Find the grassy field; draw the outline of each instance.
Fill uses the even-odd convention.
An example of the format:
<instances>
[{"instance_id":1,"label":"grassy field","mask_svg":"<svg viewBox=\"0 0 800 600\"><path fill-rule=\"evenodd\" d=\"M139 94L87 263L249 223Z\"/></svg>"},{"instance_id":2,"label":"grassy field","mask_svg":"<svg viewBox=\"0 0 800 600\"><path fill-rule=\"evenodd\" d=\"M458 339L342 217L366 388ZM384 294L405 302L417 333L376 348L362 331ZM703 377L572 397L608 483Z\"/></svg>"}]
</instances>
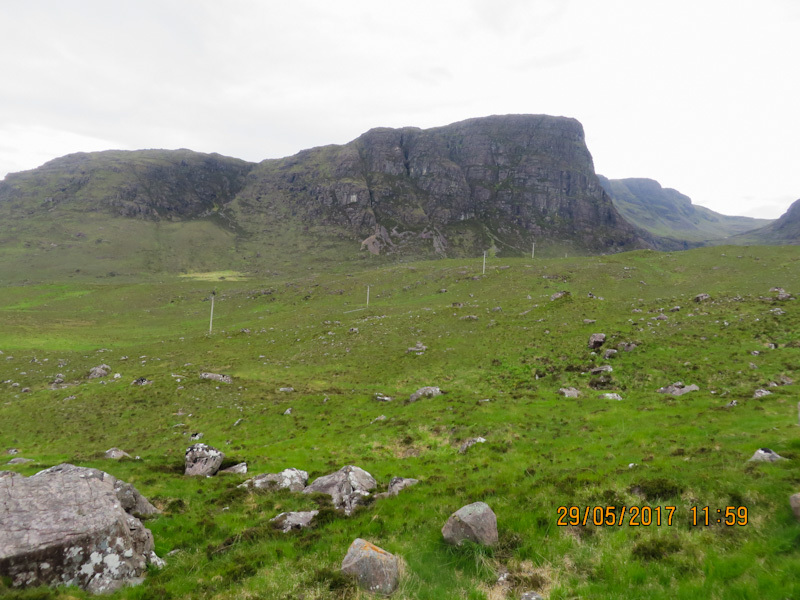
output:
<instances>
[{"instance_id":1,"label":"grassy field","mask_svg":"<svg viewBox=\"0 0 800 600\"><path fill-rule=\"evenodd\" d=\"M160 557L176 549L162 571L151 570L142 585L117 592L112 598L295 599L367 598L337 571L352 539L363 537L404 559L398 598L498 600L533 590L550 599L800 598L800 525L790 512L789 496L800 491L800 432L797 403L800 380L800 301L776 301L773 286L800 293L800 253L795 247L716 247L677 253L638 252L591 258L490 260L482 277L480 260L444 260L319 272L308 266L276 276L243 276L239 269L179 276L54 278L58 283L5 285L0 297L0 452L13 446L34 463L7 467L28 475L63 461L99 468L132 483L164 512L148 521ZM328 510L312 529L286 535L269 528L268 519L283 511L315 509L325 501L300 494L246 491L235 487L247 476L183 477L183 455L195 431L226 454L225 466L247 460L251 475L296 467L318 477L352 463L369 471L384 489L393 476L415 477L421 482L393 497L375 501L348 517ZM481 499L496 512L501 540L495 548L450 548L442 542L441 527L454 510ZM558 525L559 506L675 506L672 525L628 526ZM80 589L12 591L0 583L0 596L14 598L87 598ZM747 507L747 525L717 525L716 508ZM403 400L423 385L439 385L447 394L407 405ZM790 459L772 465L746 462L762 446ZM655 391L678 380L701 389L676 398ZM88 381L89 368L104 363L122 377ZM710 506L712 525L691 524L691 508ZM199 379L202 370L232 375L232 386ZM103 460L103 452L116 445L139 460ZM607 343L594 355L586 346L590 334L605 332ZM637 348L604 361L602 350L633 342ZM478 435L488 440L459 455L460 443ZM216 290L214 332L209 334L209 294ZM582 391L578 399L563 397L557 390L572 386ZM591 376L591 367L611 364L613 372ZM66 387L50 388L55 375L63 373ZM406 351L419 341L428 348L422 355ZM376 391L395 397L391 403L376 402ZM150 386L130 386L138 376L154 381ZM601 399L605 392L619 393L623 401ZM769 387L785 376L799 383ZM562 289L571 294L553 302L549 297ZM700 292L712 295L705 303L692 301ZM760 387L773 393L756 399Z\"/></svg>"}]
</instances>

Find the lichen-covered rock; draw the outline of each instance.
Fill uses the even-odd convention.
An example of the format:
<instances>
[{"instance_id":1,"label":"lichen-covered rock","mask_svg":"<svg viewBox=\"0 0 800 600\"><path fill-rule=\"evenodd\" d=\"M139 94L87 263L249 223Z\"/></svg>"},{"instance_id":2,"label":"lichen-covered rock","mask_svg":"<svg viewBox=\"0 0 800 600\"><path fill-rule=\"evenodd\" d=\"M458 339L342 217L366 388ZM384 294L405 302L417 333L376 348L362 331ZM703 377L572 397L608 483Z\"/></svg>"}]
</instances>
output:
<instances>
[{"instance_id":1,"label":"lichen-covered rock","mask_svg":"<svg viewBox=\"0 0 800 600\"><path fill-rule=\"evenodd\" d=\"M660 393L669 394L675 396L680 396L687 393L694 391L699 391L700 388L694 384L686 386L680 381L667 386L658 389L657 392Z\"/></svg>"},{"instance_id":2,"label":"lichen-covered rock","mask_svg":"<svg viewBox=\"0 0 800 600\"><path fill-rule=\"evenodd\" d=\"M185 475L194 476L212 476L217 473L225 457L224 453L214 448L203 443L197 443L188 448L185 455Z\"/></svg>"},{"instance_id":3,"label":"lichen-covered rock","mask_svg":"<svg viewBox=\"0 0 800 600\"><path fill-rule=\"evenodd\" d=\"M455 545L461 545L465 539L476 543L490 546L496 544L498 540L497 523L495 514L487 504L482 502L475 502L461 508L450 517L442 529L442 533L446 542Z\"/></svg>"},{"instance_id":4,"label":"lichen-covered rock","mask_svg":"<svg viewBox=\"0 0 800 600\"><path fill-rule=\"evenodd\" d=\"M117 489L128 485L101 471L64 464L41 472L31 477L0 478L0 532L0 576L9 577L14 587L41 585L76 585L95 593L105 593L139 581L154 553L152 535L136 517L126 511Z\"/></svg>"},{"instance_id":5,"label":"lichen-covered rock","mask_svg":"<svg viewBox=\"0 0 800 600\"><path fill-rule=\"evenodd\" d=\"M308 478L308 472L293 468L283 470L279 473L271 473L261 474L243 483L240 487L250 487L258 489L287 489L293 492L301 492L305 489Z\"/></svg>"},{"instance_id":6,"label":"lichen-covered rock","mask_svg":"<svg viewBox=\"0 0 800 600\"><path fill-rule=\"evenodd\" d=\"M376 486L376 481L368 472L356 466L348 465L333 473L318 478L303 490L303 493L322 493L330 495L335 508L344 510L346 515L350 515L358 505L362 504Z\"/></svg>"},{"instance_id":7,"label":"lichen-covered rock","mask_svg":"<svg viewBox=\"0 0 800 600\"><path fill-rule=\"evenodd\" d=\"M759 448L754 454L747 462L776 462L780 460L787 460L783 457L782 457L775 452L768 448Z\"/></svg>"},{"instance_id":8,"label":"lichen-covered rock","mask_svg":"<svg viewBox=\"0 0 800 600\"><path fill-rule=\"evenodd\" d=\"M311 511L285 512L278 515L270 520L274 527L286 533L292 530L297 530L309 527L313 519L320 512L316 510Z\"/></svg>"},{"instance_id":9,"label":"lichen-covered rock","mask_svg":"<svg viewBox=\"0 0 800 600\"><path fill-rule=\"evenodd\" d=\"M124 458L132 458L129 454L118 448L113 447L104 452L105 458L110 459L118 460Z\"/></svg>"},{"instance_id":10,"label":"lichen-covered rock","mask_svg":"<svg viewBox=\"0 0 800 600\"><path fill-rule=\"evenodd\" d=\"M439 387L431 386L426 386L419 389L410 396L408 402L415 402L421 398L430 398L443 394Z\"/></svg>"},{"instance_id":11,"label":"lichen-covered rock","mask_svg":"<svg viewBox=\"0 0 800 600\"><path fill-rule=\"evenodd\" d=\"M365 540L357 538L350 546L341 566L342 572L355 576L358 582L359 587L369 592L378 593L385 595L390 595L397 589L399 581L399 567L397 557Z\"/></svg>"},{"instance_id":12,"label":"lichen-covered rock","mask_svg":"<svg viewBox=\"0 0 800 600\"><path fill-rule=\"evenodd\" d=\"M228 384L233 384L233 379L229 375L219 374L207 372L200 373L200 378L203 379L215 381Z\"/></svg>"}]
</instances>

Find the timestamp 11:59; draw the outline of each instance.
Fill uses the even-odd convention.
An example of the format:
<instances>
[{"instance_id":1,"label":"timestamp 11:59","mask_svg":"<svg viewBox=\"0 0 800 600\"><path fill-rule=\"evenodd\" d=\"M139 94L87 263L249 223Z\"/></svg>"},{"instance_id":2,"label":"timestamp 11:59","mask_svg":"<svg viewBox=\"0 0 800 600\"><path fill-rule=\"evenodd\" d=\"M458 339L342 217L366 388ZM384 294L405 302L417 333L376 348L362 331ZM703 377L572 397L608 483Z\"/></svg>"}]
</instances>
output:
<instances>
[{"instance_id":1,"label":"timestamp 11:59","mask_svg":"<svg viewBox=\"0 0 800 600\"><path fill-rule=\"evenodd\" d=\"M744 526L748 524L748 510L746 506L729 506L715 509L708 506L690 507L691 526L708 526L712 524L723 524L727 526Z\"/></svg>"}]
</instances>

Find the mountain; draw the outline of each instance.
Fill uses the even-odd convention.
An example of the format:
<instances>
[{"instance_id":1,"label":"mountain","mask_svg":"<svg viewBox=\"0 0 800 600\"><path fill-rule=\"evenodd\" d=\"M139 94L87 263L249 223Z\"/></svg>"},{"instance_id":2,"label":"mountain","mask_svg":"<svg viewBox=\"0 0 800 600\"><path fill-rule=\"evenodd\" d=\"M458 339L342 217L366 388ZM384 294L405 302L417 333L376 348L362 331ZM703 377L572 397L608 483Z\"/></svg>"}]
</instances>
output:
<instances>
[{"instance_id":1,"label":"mountain","mask_svg":"<svg viewBox=\"0 0 800 600\"><path fill-rule=\"evenodd\" d=\"M535 241L540 255L607 253L652 246L645 235L622 218L596 177L581 124L573 119L540 115L511 115L473 119L438 128L373 129L348 144L314 148L283 159L269 159L256 164L217 155L181 150L112 151L74 154L54 160L34 170L9 175L0 185L0 259L0 280L18 273L89 273L99 276L124 273L229 269L256 271L320 260L335 263L363 260L372 255L399 257L478 257L486 250L501 256L526 255Z\"/></svg>"},{"instance_id":2,"label":"mountain","mask_svg":"<svg viewBox=\"0 0 800 600\"><path fill-rule=\"evenodd\" d=\"M673 189L661 187L659 183L651 179L635 178L611 180L602 176L598 176L602 186L611 197L616 208L629 222L657 236L685 241L691 245L726 238L768 225L771 220L723 215L701 206L694 205L690 198Z\"/></svg>"},{"instance_id":3,"label":"mountain","mask_svg":"<svg viewBox=\"0 0 800 600\"><path fill-rule=\"evenodd\" d=\"M745 233L734 238L734 243L746 244L785 245L783 244L796 245L800 245L800 198L792 203L785 213L778 219L761 228Z\"/></svg>"}]
</instances>

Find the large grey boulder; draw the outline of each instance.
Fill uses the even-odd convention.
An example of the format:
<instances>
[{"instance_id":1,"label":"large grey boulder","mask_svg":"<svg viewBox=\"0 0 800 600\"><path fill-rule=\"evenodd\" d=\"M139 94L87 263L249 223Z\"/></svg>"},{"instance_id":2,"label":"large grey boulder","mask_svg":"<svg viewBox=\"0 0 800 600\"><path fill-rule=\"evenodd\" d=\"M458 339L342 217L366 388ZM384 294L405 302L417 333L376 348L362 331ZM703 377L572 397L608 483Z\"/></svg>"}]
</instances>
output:
<instances>
[{"instance_id":1,"label":"large grey boulder","mask_svg":"<svg viewBox=\"0 0 800 600\"><path fill-rule=\"evenodd\" d=\"M363 504L366 498L370 496L370 491L376 487L376 481L369 473L358 467L349 465L333 473L318 478L303 490L303 493L323 493L331 496L334 507L338 509L343 509L346 515L350 515L358 505Z\"/></svg>"},{"instance_id":2,"label":"large grey boulder","mask_svg":"<svg viewBox=\"0 0 800 600\"><path fill-rule=\"evenodd\" d=\"M126 511L117 491L129 485L101 471L64 464L41 472L31 477L14 477L0 478L0 555L0 576L9 577L14 587L45 585L76 585L94 593L107 593L126 585L140 582L148 562L159 561L153 551L153 536L138 518Z\"/></svg>"},{"instance_id":3,"label":"large grey boulder","mask_svg":"<svg viewBox=\"0 0 800 600\"><path fill-rule=\"evenodd\" d=\"M355 576L360 587L369 592L379 593L385 595L390 595L397 589L399 581L399 569L397 557L365 540L357 538L350 546L341 566L342 572Z\"/></svg>"},{"instance_id":4,"label":"large grey boulder","mask_svg":"<svg viewBox=\"0 0 800 600\"><path fill-rule=\"evenodd\" d=\"M775 452L768 448L759 448L754 454L747 462L776 462L780 460L786 460L785 458L779 455Z\"/></svg>"},{"instance_id":5,"label":"large grey boulder","mask_svg":"<svg viewBox=\"0 0 800 600\"><path fill-rule=\"evenodd\" d=\"M292 530L297 530L309 527L313 519L320 511L312 511L284 512L269 520L275 527L286 533Z\"/></svg>"},{"instance_id":6,"label":"large grey boulder","mask_svg":"<svg viewBox=\"0 0 800 600\"><path fill-rule=\"evenodd\" d=\"M419 389L410 396L408 402L415 402L421 398L430 398L443 394L439 387L431 386L426 386Z\"/></svg>"},{"instance_id":7,"label":"large grey boulder","mask_svg":"<svg viewBox=\"0 0 800 600\"><path fill-rule=\"evenodd\" d=\"M216 474L220 467L225 457L225 455L220 451L203 443L197 443L188 448L185 455L185 475L194 476L212 476Z\"/></svg>"},{"instance_id":8,"label":"large grey boulder","mask_svg":"<svg viewBox=\"0 0 800 600\"><path fill-rule=\"evenodd\" d=\"M308 479L308 472L293 468L283 470L279 473L270 473L260 474L244 482L240 487L247 487L259 489L287 489L293 492L301 492L305 489Z\"/></svg>"},{"instance_id":9,"label":"large grey boulder","mask_svg":"<svg viewBox=\"0 0 800 600\"><path fill-rule=\"evenodd\" d=\"M496 544L498 540L497 523L495 514L485 502L475 502L461 508L450 517L442 529L442 533L446 542L453 545L460 545L466 540L489 546Z\"/></svg>"}]
</instances>

